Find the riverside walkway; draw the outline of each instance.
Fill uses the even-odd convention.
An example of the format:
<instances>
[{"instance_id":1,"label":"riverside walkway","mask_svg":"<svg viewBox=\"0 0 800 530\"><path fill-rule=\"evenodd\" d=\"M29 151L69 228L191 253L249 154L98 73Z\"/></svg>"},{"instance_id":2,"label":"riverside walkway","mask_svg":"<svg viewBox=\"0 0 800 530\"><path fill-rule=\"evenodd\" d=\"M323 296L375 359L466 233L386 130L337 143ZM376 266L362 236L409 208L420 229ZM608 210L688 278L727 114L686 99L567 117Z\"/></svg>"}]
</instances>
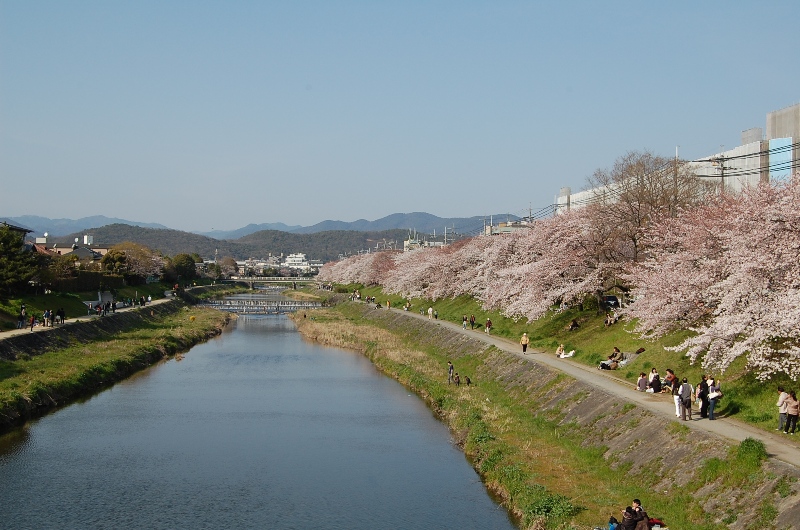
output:
<instances>
[{"instance_id":1,"label":"riverside walkway","mask_svg":"<svg viewBox=\"0 0 800 530\"><path fill-rule=\"evenodd\" d=\"M614 376L613 372L605 371L570 360L556 357L553 352L546 352L529 349L527 354L523 354L518 343L505 338L486 334L482 326L473 330L468 329L464 330L460 324L439 320L433 320L438 325L443 326L452 331L466 335L492 345L509 354L551 367L561 371L576 379L597 387L610 394L633 403L669 421L677 421L691 429L706 431L737 443L747 438L754 438L763 442L770 457L793 466L800 468L800 441L797 436L791 436L775 431L765 431L732 418L720 416L717 412L715 420L701 419L696 415L692 421L682 421L676 418L674 402L671 395L646 393L635 391L633 383ZM397 311L409 317L430 322L427 316L394 308L389 311ZM775 412L775 422L777 426L777 406Z\"/></svg>"},{"instance_id":2,"label":"riverside walkway","mask_svg":"<svg viewBox=\"0 0 800 530\"><path fill-rule=\"evenodd\" d=\"M21 329L14 329L0 332L0 340L2 340L17 335L44 332L64 326L96 319L101 318L111 318L115 314L143 307L138 305L121 308L117 308L115 312L111 312L104 316L98 316L94 313L66 319L63 323L46 327L42 325L35 326L32 331L29 324ZM167 302L175 299L168 290L164 298L155 299L147 303L144 307L149 307Z\"/></svg>"}]
</instances>

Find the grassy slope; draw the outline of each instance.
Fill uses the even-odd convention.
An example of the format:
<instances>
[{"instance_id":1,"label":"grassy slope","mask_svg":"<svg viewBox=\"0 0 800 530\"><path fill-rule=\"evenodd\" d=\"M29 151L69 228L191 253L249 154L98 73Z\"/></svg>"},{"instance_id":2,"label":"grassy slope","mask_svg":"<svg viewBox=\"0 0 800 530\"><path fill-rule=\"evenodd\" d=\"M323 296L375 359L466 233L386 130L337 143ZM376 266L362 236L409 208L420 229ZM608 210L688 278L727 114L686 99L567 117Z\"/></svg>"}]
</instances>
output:
<instances>
[{"instance_id":1,"label":"grassy slope","mask_svg":"<svg viewBox=\"0 0 800 530\"><path fill-rule=\"evenodd\" d=\"M648 372L655 366L663 378L667 368L672 368L679 377L686 377L695 386L704 372L699 363L692 365L682 353L664 350L664 346L677 345L690 332L680 331L652 342L639 339L637 335L629 332L630 323L620 322L610 327L605 327L603 314L593 310L579 311L573 308L561 313L552 312L534 322L506 318L496 311L489 312L481 309L480 304L472 298L464 296L454 299L431 301L412 298L412 312L432 306L438 311L440 319L460 323L463 315L475 315L477 322L484 323L489 316L493 324L492 333L516 342L524 331L531 337L531 348L553 354L559 343L564 343L566 351L576 350L575 361L594 366L607 357L615 346L626 352L632 352L643 346L646 350L634 362L614 374L634 385L640 372ZM721 380L725 396L717 405L716 414L732 417L765 430L773 430L777 425L776 388L779 384L800 391L800 385L785 376L776 376L767 382L758 381L753 373L747 370L745 360L738 360L723 374L712 374ZM386 295L378 288L360 288L362 296L373 296L384 304L389 299L393 307L402 307L407 299L393 295ZM578 319L581 328L571 332L566 329L572 319Z\"/></svg>"}]
</instances>

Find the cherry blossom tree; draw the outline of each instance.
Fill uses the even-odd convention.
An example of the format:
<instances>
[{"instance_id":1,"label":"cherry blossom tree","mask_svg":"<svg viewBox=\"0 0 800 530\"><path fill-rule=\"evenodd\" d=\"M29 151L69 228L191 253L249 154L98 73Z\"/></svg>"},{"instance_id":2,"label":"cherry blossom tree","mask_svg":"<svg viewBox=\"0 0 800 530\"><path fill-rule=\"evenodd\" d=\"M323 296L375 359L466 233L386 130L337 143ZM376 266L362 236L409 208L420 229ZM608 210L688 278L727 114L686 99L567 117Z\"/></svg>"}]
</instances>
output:
<instances>
[{"instance_id":1,"label":"cherry blossom tree","mask_svg":"<svg viewBox=\"0 0 800 530\"><path fill-rule=\"evenodd\" d=\"M800 374L800 231L800 176L785 185L763 185L738 195L714 196L701 206L685 201L680 208L651 208L647 222L639 227L635 243L612 223L603 222L604 206L598 205L534 223L528 230L500 236L478 236L446 247L421 249L404 253L382 253L354 257L323 267L319 279L343 283L379 284L390 293L433 299L472 295L486 308L499 310L511 318L538 319L558 302L580 302L588 295L600 296L620 279L631 288L636 301L622 313L634 320L637 332L650 339L680 329L690 329L695 333L673 349L685 352L693 362L700 360L708 371L724 371L740 356L763 379L781 371L795 378Z\"/></svg>"},{"instance_id":2,"label":"cherry blossom tree","mask_svg":"<svg viewBox=\"0 0 800 530\"><path fill-rule=\"evenodd\" d=\"M325 264L320 270L317 278L321 281L347 284L354 283L360 283L366 285L382 285L385 279L395 267L394 258L398 255L398 251L380 251L352 256L342 260Z\"/></svg>"},{"instance_id":3,"label":"cherry blossom tree","mask_svg":"<svg viewBox=\"0 0 800 530\"><path fill-rule=\"evenodd\" d=\"M513 244L513 249L505 249L511 252L512 258L500 260L495 276L489 283L482 297L487 307L499 309L509 316L536 319L542 316L554 305L563 301L569 303L580 302L588 295L599 296L614 284L615 279L623 272L626 262L616 260L618 241L606 229L608 225L595 223L597 212L594 208L587 208L535 223L529 231L521 233L518 240L498 243L502 245Z\"/></svg>"},{"instance_id":4,"label":"cherry blossom tree","mask_svg":"<svg viewBox=\"0 0 800 530\"><path fill-rule=\"evenodd\" d=\"M800 253L800 186L796 177L787 185L764 185L744 191L740 196L723 195L703 206L688 210L675 219L663 221L648 231L652 256L629 275L628 280L636 285L634 295L641 296L628 311L629 316L637 319L637 330L646 336L658 336L682 327L690 329L695 333L673 349L687 353L693 362L701 358L704 367L711 371L724 371L739 357L745 356L749 365L763 380L780 371L796 378L800 372L800 263L797 258Z\"/></svg>"}]
</instances>

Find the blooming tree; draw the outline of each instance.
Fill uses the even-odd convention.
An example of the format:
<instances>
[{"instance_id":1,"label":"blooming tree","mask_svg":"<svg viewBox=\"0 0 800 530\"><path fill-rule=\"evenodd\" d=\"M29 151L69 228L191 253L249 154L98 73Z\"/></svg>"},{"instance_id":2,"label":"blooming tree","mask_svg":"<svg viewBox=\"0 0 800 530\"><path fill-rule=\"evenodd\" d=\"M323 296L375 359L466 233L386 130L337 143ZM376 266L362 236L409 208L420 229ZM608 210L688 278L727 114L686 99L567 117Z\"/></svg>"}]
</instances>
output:
<instances>
[{"instance_id":1,"label":"blooming tree","mask_svg":"<svg viewBox=\"0 0 800 530\"><path fill-rule=\"evenodd\" d=\"M651 243L651 257L627 277L635 285L634 294L640 296L627 313L638 320L637 329L646 336L657 336L682 327L693 330L695 334L673 349L683 351L694 361L700 358L706 369L724 371L737 357L746 356L749 365L762 379L782 371L795 379L800 373L800 263L797 258L800 253L800 186L796 177L790 184L782 186L762 185L736 196L724 195L703 206L688 210L675 219L662 222L647 232Z\"/></svg>"}]
</instances>

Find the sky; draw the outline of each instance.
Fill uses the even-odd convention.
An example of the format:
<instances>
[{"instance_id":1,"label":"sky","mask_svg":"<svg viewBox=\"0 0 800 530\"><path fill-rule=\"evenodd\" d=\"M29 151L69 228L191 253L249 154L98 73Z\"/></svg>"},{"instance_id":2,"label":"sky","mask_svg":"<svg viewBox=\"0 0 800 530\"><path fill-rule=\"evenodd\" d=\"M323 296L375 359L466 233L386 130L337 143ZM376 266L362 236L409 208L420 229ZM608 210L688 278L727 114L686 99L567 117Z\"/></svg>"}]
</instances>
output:
<instances>
[{"instance_id":1,"label":"sky","mask_svg":"<svg viewBox=\"0 0 800 530\"><path fill-rule=\"evenodd\" d=\"M659 155L695 159L740 145L741 130L764 126L767 113L799 102L800 1L703 1L648 2L386 1L34 1L0 0L0 218L27 215L74 219L98 214L192 231L231 230L256 222L308 226L324 220L374 220L395 213L426 212L442 217L468 217L502 213L523 214L552 204L561 187L584 190L589 175L630 151L648 150Z\"/></svg>"}]
</instances>

